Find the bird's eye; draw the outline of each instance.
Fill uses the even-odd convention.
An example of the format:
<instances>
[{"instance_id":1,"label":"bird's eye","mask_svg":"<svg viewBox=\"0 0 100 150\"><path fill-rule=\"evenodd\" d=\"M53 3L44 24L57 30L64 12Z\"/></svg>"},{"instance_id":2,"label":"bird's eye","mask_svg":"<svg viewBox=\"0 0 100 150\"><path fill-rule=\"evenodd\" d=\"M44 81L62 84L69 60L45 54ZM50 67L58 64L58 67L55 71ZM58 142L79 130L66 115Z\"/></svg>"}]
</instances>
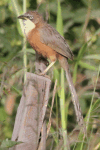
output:
<instances>
[{"instance_id":1,"label":"bird's eye","mask_svg":"<svg viewBox=\"0 0 100 150\"><path fill-rule=\"evenodd\" d=\"M33 16L30 16L30 20L34 19L33 18Z\"/></svg>"}]
</instances>

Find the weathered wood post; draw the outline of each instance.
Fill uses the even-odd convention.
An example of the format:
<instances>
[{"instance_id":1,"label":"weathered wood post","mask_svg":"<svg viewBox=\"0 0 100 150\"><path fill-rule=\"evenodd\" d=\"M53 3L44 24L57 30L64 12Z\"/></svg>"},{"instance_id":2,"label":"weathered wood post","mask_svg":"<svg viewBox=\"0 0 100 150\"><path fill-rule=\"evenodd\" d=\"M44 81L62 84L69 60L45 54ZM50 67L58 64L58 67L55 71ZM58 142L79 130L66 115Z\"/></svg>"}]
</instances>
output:
<instances>
[{"instance_id":1,"label":"weathered wood post","mask_svg":"<svg viewBox=\"0 0 100 150\"><path fill-rule=\"evenodd\" d=\"M36 74L31 73L27 73L26 77L27 79L27 81L25 85L23 90L23 94L18 108L16 117L15 122L14 128L12 136L12 141L20 141L24 142L9 149L12 150L45 150L46 148L46 124L44 119L48 102L49 96L49 92L50 88L51 80L45 77L36 75ZM44 70L46 66L44 62L44 61L41 60L41 62L36 62L36 70L40 69L42 71ZM41 133L41 138L40 136Z\"/></svg>"}]
</instances>

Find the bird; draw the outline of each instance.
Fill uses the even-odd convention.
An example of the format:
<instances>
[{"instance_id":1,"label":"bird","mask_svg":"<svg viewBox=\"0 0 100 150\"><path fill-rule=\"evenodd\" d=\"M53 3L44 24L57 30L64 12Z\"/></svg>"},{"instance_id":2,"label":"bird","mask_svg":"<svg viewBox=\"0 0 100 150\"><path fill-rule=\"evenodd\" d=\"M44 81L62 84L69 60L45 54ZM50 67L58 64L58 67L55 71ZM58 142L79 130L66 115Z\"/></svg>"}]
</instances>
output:
<instances>
[{"instance_id":1,"label":"bird","mask_svg":"<svg viewBox=\"0 0 100 150\"><path fill-rule=\"evenodd\" d=\"M66 41L63 36L60 35L51 25L47 24L47 22L43 20L42 14L41 16L37 11L29 11L23 15L19 16L18 18L23 20L24 30L24 32L28 41L34 50L39 54L40 54L46 58L49 58L47 59L51 60L51 64L40 74L43 75L53 66L57 59L62 63L65 62L62 60L69 58L72 60L73 60L73 54L68 45ZM64 63L62 66L64 69L65 71L65 68Z\"/></svg>"},{"instance_id":2,"label":"bird","mask_svg":"<svg viewBox=\"0 0 100 150\"><path fill-rule=\"evenodd\" d=\"M60 33L44 20L42 15L40 14L36 11L29 11L25 13L19 16L18 15L18 19L22 19L24 27L24 33L26 37L27 40L31 46L37 53L50 60L51 60L51 64L42 72L41 71L40 75L45 75L48 70L52 67L57 60L58 60L61 66L65 71L66 72L66 76L72 96L72 100L74 105L77 119L77 121L81 127L84 123L83 118L79 102L75 88L72 80L70 72L68 63L68 59L73 60L74 55L73 54L73 53L69 47L69 46L64 37L60 35Z\"/></svg>"}]
</instances>

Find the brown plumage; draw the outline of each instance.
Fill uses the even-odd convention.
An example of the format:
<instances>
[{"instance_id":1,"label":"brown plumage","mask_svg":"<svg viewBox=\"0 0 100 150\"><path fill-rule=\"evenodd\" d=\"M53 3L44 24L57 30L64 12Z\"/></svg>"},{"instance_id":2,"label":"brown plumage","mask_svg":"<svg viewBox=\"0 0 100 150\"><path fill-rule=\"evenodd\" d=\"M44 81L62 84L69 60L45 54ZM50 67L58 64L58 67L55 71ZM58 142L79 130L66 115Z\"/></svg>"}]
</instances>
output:
<instances>
[{"instance_id":1,"label":"brown plumage","mask_svg":"<svg viewBox=\"0 0 100 150\"><path fill-rule=\"evenodd\" d=\"M41 72L41 75L45 74L54 63L57 59L58 59L61 65L64 69L66 73L66 77L68 81L69 87L71 91L72 96L72 100L74 105L77 118L77 120L80 126L84 124L78 99L73 83L71 77L69 70L67 59L69 58L69 59L73 60L73 54L68 45L65 39L51 26L44 21L43 18L38 12L34 11L28 11L28 12L23 15L22 15L17 18L22 19L23 19L24 29L25 34L28 41L34 50L38 52L38 53L43 55L44 57L49 58L52 62L42 74Z\"/></svg>"},{"instance_id":2,"label":"brown plumage","mask_svg":"<svg viewBox=\"0 0 100 150\"><path fill-rule=\"evenodd\" d=\"M33 48L35 50L40 54L41 54L46 58L48 58L52 61L56 61L57 57L57 53L59 55L57 52L47 45L41 42L40 39L41 38L40 34L38 30L34 30L33 28L33 32L31 32L28 34L27 39L28 40L30 44Z\"/></svg>"},{"instance_id":3,"label":"brown plumage","mask_svg":"<svg viewBox=\"0 0 100 150\"><path fill-rule=\"evenodd\" d=\"M35 11L30 11L28 12L23 16L21 16L18 18L22 17L21 18L23 17L23 19L29 18L30 19L29 16L34 16L34 18L30 20L32 21L33 21L35 25L35 29L34 27L27 35L27 39L32 47L33 47L34 50L41 54L45 57L51 59L49 60L54 61L60 58L62 58L61 56L68 58L73 59L73 54L65 40L55 29L44 21L41 15L40 15Z\"/></svg>"}]
</instances>

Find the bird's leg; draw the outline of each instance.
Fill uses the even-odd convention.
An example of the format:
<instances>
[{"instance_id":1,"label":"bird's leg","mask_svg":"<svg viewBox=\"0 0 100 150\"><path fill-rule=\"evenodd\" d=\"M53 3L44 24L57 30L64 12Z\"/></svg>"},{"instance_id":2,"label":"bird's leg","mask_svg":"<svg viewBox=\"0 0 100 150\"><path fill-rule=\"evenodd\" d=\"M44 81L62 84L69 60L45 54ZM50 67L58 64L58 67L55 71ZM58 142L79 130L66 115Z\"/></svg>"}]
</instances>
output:
<instances>
[{"instance_id":1,"label":"bird's leg","mask_svg":"<svg viewBox=\"0 0 100 150\"><path fill-rule=\"evenodd\" d=\"M45 75L48 70L54 65L55 61L54 61L42 72L38 74L41 75Z\"/></svg>"}]
</instances>

